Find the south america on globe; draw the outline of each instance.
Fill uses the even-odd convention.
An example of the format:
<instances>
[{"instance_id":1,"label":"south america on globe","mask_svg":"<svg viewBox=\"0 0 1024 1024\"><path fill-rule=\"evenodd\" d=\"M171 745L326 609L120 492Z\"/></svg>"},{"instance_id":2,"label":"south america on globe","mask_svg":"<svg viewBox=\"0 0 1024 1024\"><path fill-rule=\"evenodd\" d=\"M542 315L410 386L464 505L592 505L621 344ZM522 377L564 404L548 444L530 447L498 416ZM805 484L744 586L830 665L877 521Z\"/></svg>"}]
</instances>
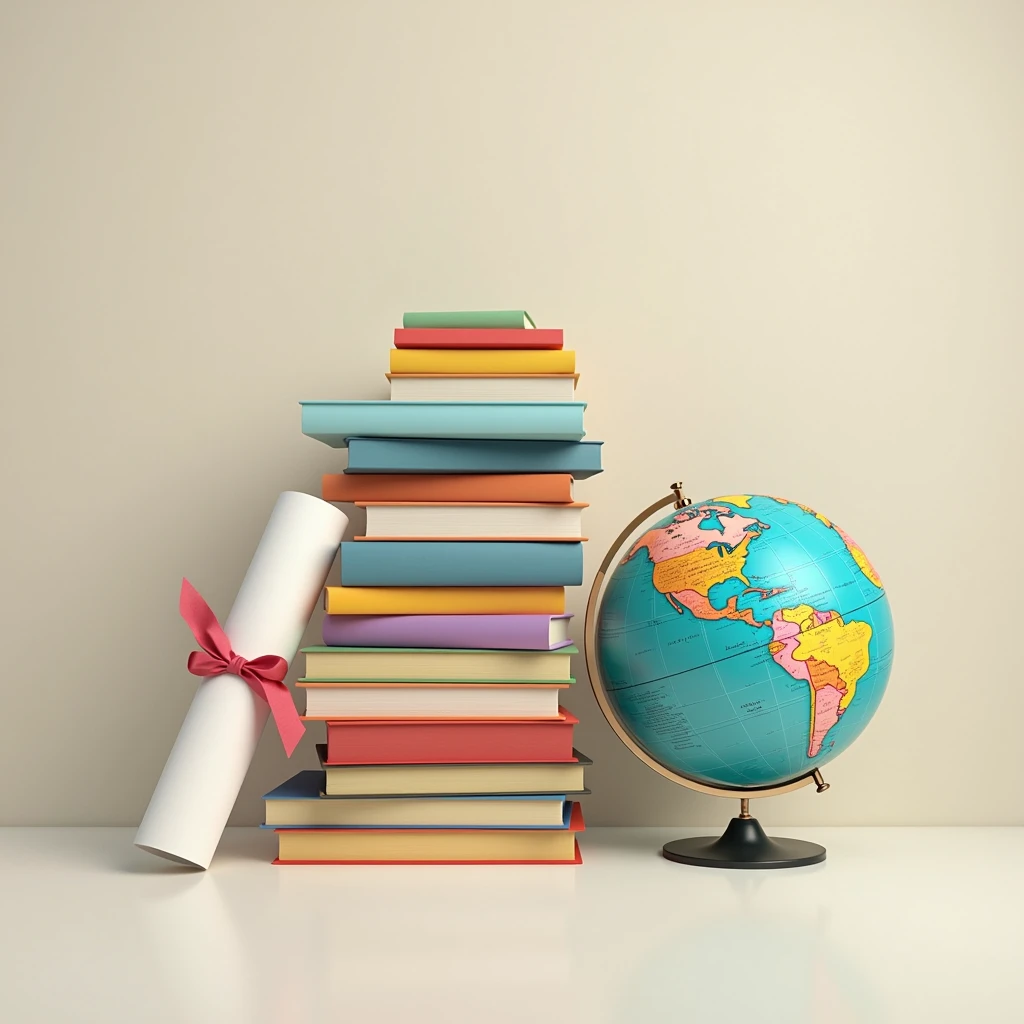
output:
<instances>
[{"instance_id":1,"label":"south america on globe","mask_svg":"<svg viewBox=\"0 0 1024 1024\"><path fill-rule=\"evenodd\" d=\"M889 678L894 648L892 618L883 585L863 550L835 523L802 504L761 495L733 495L690 504L658 522L639 537L610 576L598 616L597 650L608 698L618 719L648 755L674 772L707 785L738 789L781 785L822 766L853 743L877 710Z\"/></svg>"}]
</instances>

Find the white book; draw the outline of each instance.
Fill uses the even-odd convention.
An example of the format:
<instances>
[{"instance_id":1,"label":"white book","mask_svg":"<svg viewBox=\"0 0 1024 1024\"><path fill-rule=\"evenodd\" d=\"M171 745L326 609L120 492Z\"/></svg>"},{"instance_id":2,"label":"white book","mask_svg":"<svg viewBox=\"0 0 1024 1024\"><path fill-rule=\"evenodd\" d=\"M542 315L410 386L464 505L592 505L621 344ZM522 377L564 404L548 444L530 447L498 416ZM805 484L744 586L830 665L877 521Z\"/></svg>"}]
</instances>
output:
<instances>
[{"instance_id":1,"label":"white book","mask_svg":"<svg viewBox=\"0 0 1024 1024\"><path fill-rule=\"evenodd\" d=\"M388 374L391 389L390 398L396 401L466 401L497 402L502 401L573 402L576 374L556 375L490 376L482 375L474 376L408 375Z\"/></svg>"},{"instance_id":2,"label":"white book","mask_svg":"<svg viewBox=\"0 0 1024 1024\"><path fill-rule=\"evenodd\" d=\"M525 686L508 685L480 686L461 684L434 686L421 684L377 686L313 684L298 682L306 695L306 715L315 718L413 718L554 719L559 717L559 696L564 686L529 685Z\"/></svg>"},{"instance_id":3,"label":"white book","mask_svg":"<svg viewBox=\"0 0 1024 1024\"><path fill-rule=\"evenodd\" d=\"M366 512L365 537L416 539L447 538L482 539L561 539L582 540L582 510L588 505L579 502L559 504L487 503L358 503Z\"/></svg>"}]
</instances>

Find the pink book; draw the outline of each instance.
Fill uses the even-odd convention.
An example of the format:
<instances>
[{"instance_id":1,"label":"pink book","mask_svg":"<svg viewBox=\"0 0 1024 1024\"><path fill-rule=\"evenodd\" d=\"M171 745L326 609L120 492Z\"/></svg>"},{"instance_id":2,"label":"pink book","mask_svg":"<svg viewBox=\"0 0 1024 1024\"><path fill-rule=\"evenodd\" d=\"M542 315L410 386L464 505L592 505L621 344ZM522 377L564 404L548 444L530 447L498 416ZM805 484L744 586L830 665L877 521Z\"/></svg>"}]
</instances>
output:
<instances>
[{"instance_id":1,"label":"pink book","mask_svg":"<svg viewBox=\"0 0 1024 1024\"><path fill-rule=\"evenodd\" d=\"M540 350L563 349L563 329L546 329L456 328L395 328L394 342L395 348L438 349L503 349L507 350L518 349Z\"/></svg>"}]
</instances>

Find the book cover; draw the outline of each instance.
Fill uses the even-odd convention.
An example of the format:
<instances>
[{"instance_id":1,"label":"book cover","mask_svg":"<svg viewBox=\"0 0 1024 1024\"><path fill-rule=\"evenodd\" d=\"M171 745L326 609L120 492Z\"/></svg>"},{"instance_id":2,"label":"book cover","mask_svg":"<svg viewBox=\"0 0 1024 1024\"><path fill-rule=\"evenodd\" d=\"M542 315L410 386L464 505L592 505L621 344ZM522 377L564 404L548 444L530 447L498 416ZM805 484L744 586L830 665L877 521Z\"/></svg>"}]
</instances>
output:
<instances>
[{"instance_id":1,"label":"book cover","mask_svg":"<svg viewBox=\"0 0 1024 1024\"><path fill-rule=\"evenodd\" d=\"M429 439L351 438L349 444L349 459L346 474L419 474L568 473L576 479L584 479L601 472L601 441L566 442Z\"/></svg>"},{"instance_id":2,"label":"book cover","mask_svg":"<svg viewBox=\"0 0 1024 1024\"><path fill-rule=\"evenodd\" d=\"M455 794L521 795L526 794L552 795L557 794L574 795L590 793L584 786L584 771L593 761L577 750L572 750L573 760L566 762L503 763L491 764L327 765L327 744L317 743L316 750L325 778L324 798L340 796L355 798L389 795L441 796Z\"/></svg>"},{"instance_id":3,"label":"book cover","mask_svg":"<svg viewBox=\"0 0 1024 1024\"><path fill-rule=\"evenodd\" d=\"M561 682L571 679L571 656L580 653L575 646L549 651L415 648L310 646L302 649L305 659L305 680L366 681L428 681L456 682L462 680L477 681Z\"/></svg>"},{"instance_id":4,"label":"book cover","mask_svg":"<svg viewBox=\"0 0 1024 1024\"><path fill-rule=\"evenodd\" d=\"M279 855L275 863L348 863L379 862L392 863L551 862L574 863L578 857L576 834L585 828L580 804L573 803L569 812L569 823L565 829L414 829L380 828L366 829L310 828L278 829Z\"/></svg>"},{"instance_id":5,"label":"book cover","mask_svg":"<svg viewBox=\"0 0 1024 1024\"><path fill-rule=\"evenodd\" d=\"M565 611L564 588L555 587L477 588L455 587L339 587L327 586L325 590L324 610L330 615L471 614L540 614L559 615Z\"/></svg>"},{"instance_id":6,"label":"book cover","mask_svg":"<svg viewBox=\"0 0 1024 1024\"><path fill-rule=\"evenodd\" d=\"M425 721L389 719L327 722L327 766L338 764L461 764L484 763L562 762L573 760L573 729L579 720L562 708L563 718L554 720L528 721Z\"/></svg>"},{"instance_id":7,"label":"book cover","mask_svg":"<svg viewBox=\"0 0 1024 1024\"><path fill-rule=\"evenodd\" d=\"M572 615L521 614L407 615L362 615L326 616L323 621L322 638L326 646L470 648L532 650L552 650L568 646L573 642L567 637Z\"/></svg>"},{"instance_id":8,"label":"book cover","mask_svg":"<svg viewBox=\"0 0 1024 1024\"><path fill-rule=\"evenodd\" d=\"M436 311L406 312L403 316L403 328L454 329L492 329L535 330L535 323L525 310L480 310L476 311Z\"/></svg>"},{"instance_id":9,"label":"book cover","mask_svg":"<svg viewBox=\"0 0 1024 1024\"><path fill-rule=\"evenodd\" d=\"M427 502L503 502L564 503L573 501L572 475L565 473L539 474L341 474L325 474L322 478L322 499L334 502L378 502L382 501Z\"/></svg>"},{"instance_id":10,"label":"book cover","mask_svg":"<svg viewBox=\"0 0 1024 1024\"><path fill-rule=\"evenodd\" d=\"M395 328L394 335L394 344L397 349L406 349L545 350L557 350L563 348L563 331L559 329L534 329L528 330L509 328L465 327L458 328L442 327Z\"/></svg>"},{"instance_id":11,"label":"book cover","mask_svg":"<svg viewBox=\"0 0 1024 1024\"><path fill-rule=\"evenodd\" d=\"M302 433L335 448L345 448L352 437L483 439L579 440L584 436L583 415L587 403L579 402L420 402L307 400L300 402Z\"/></svg>"},{"instance_id":12,"label":"book cover","mask_svg":"<svg viewBox=\"0 0 1024 1024\"><path fill-rule=\"evenodd\" d=\"M530 350L404 349L390 349L389 372L397 374L431 374L450 375L483 373L508 375L531 374L572 374L576 372L575 351L570 349L548 350Z\"/></svg>"}]
</instances>

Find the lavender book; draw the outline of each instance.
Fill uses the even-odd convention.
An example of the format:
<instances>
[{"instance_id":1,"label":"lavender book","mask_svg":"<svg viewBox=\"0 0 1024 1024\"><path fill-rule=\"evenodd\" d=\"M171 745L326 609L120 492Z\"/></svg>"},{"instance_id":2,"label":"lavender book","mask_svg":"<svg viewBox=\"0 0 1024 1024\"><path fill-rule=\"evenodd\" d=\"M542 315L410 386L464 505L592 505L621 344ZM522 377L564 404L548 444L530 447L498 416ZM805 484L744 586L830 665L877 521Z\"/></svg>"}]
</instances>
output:
<instances>
[{"instance_id":1,"label":"lavender book","mask_svg":"<svg viewBox=\"0 0 1024 1024\"><path fill-rule=\"evenodd\" d=\"M525 650L554 650L572 644L567 632L572 614L441 615L389 615L383 616L327 615L323 624L323 641L325 646L368 647L404 647Z\"/></svg>"}]
</instances>

